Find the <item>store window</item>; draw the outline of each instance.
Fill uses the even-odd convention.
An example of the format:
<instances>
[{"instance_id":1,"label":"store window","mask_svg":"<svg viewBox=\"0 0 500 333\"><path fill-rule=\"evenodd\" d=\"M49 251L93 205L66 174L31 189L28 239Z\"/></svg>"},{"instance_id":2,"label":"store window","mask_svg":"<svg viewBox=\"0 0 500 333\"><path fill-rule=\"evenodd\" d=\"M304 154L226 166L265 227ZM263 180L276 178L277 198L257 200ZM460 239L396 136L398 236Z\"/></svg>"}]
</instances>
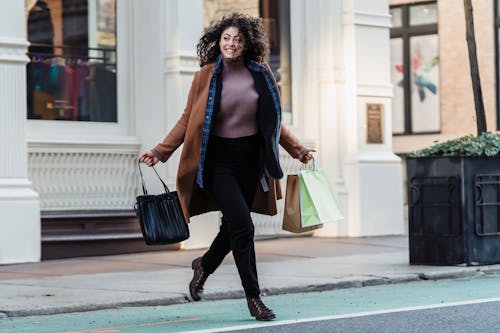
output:
<instances>
[{"instance_id":1,"label":"store window","mask_svg":"<svg viewBox=\"0 0 500 333\"><path fill-rule=\"evenodd\" d=\"M292 123L291 74L291 58L290 35L290 0L260 0L259 4L260 14L262 18L269 37L270 45L270 56L269 60L270 66L278 82L280 88L283 118L284 123Z\"/></svg>"},{"instance_id":2,"label":"store window","mask_svg":"<svg viewBox=\"0 0 500 333\"><path fill-rule=\"evenodd\" d=\"M79 121L106 122L117 122L116 42L116 0L27 0L26 4L27 38L30 43L27 54L30 60L27 66L27 107L28 119Z\"/></svg>"},{"instance_id":3,"label":"store window","mask_svg":"<svg viewBox=\"0 0 500 333\"><path fill-rule=\"evenodd\" d=\"M393 102L393 134L412 134L435 133L440 132L440 98L439 75L439 56L437 22L437 8L436 1L416 4L391 7L392 22L391 35L391 79L394 89Z\"/></svg>"},{"instance_id":4,"label":"store window","mask_svg":"<svg viewBox=\"0 0 500 333\"><path fill-rule=\"evenodd\" d=\"M270 55L268 61L273 72L277 80L281 96L283 120L286 123L291 123L292 115L291 83L290 22L290 0L204 0L204 6L205 14L204 23L207 27L221 17L234 11L243 12L254 16L258 16L262 18L270 43Z\"/></svg>"}]
</instances>

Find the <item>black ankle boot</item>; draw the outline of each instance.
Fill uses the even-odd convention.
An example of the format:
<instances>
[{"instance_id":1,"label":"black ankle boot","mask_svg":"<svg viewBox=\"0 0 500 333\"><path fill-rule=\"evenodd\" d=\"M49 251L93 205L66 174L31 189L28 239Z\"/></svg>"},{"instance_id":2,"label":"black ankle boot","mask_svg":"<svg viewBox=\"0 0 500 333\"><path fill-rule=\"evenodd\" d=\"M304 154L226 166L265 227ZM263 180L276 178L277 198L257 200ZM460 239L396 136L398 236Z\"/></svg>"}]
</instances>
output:
<instances>
[{"instance_id":1,"label":"black ankle boot","mask_svg":"<svg viewBox=\"0 0 500 333\"><path fill-rule=\"evenodd\" d=\"M195 302L201 300L201 296L203 292L203 287L206 280L209 274L205 273L201 264L201 257L197 257L199 258L194 259L192 263L192 268L194 271L193 277L189 285L189 289L191 297Z\"/></svg>"},{"instance_id":2,"label":"black ankle boot","mask_svg":"<svg viewBox=\"0 0 500 333\"><path fill-rule=\"evenodd\" d=\"M265 321L269 321L274 319L277 317L276 316L273 311L266 306L263 302L259 296L257 297L247 297L247 301L249 310L251 315L257 320Z\"/></svg>"}]
</instances>

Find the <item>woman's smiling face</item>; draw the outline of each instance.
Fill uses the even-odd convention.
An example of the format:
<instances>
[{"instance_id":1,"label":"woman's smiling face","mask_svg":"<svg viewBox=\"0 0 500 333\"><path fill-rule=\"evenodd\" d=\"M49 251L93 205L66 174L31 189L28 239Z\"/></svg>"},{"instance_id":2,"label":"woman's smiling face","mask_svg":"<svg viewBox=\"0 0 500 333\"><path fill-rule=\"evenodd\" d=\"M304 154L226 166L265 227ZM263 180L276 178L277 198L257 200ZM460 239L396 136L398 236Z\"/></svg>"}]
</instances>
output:
<instances>
[{"instance_id":1,"label":"woman's smiling face","mask_svg":"<svg viewBox=\"0 0 500 333\"><path fill-rule=\"evenodd\" d=\"M243 36L239 33L239 29L232 26L227 28L222 32L219 44L220 48L223 58L231 61L238 60L242 55L244 48L245 42Z\"/></svg>"}]
</instances>

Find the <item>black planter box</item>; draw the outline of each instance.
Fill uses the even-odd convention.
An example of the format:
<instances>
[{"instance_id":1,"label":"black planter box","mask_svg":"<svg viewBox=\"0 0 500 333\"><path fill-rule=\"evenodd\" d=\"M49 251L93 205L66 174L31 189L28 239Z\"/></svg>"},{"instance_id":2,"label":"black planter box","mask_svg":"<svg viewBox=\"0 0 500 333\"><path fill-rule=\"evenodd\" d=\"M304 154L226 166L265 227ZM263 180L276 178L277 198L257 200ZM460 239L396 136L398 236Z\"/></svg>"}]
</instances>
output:
<instances>
[{"instance_id":1,"label":"black planter box","mask_svg":"<svg viewBox=\"0 0 500 333\"><path fill-rule=\"evenodd\" d=\"M461 264L474 265L500 263L500 157L427 157L425 158L408 158L407 163L410 264L452 265Z\"/></svg>"}]
</instances>

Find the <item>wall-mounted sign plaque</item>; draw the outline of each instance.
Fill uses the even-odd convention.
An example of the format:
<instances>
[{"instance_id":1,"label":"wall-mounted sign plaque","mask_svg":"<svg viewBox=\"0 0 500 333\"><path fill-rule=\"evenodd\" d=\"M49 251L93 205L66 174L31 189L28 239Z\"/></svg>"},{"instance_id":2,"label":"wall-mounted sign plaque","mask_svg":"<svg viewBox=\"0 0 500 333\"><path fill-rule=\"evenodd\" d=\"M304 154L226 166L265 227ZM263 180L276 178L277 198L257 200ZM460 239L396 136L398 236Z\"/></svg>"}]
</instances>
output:
<instances>
[{"instance_id":1,"label":"wall-mounted sign plaque","mask_svg":"<svg viewBox=\"0 0 500 333\"><path fill-rule=\"evenodd\" d=\"M383 105L381 104L367 103L366 108L367 135L366 139L368 143L383 143L383 136L382 117Z\"/></svg>"}]
</instances>

